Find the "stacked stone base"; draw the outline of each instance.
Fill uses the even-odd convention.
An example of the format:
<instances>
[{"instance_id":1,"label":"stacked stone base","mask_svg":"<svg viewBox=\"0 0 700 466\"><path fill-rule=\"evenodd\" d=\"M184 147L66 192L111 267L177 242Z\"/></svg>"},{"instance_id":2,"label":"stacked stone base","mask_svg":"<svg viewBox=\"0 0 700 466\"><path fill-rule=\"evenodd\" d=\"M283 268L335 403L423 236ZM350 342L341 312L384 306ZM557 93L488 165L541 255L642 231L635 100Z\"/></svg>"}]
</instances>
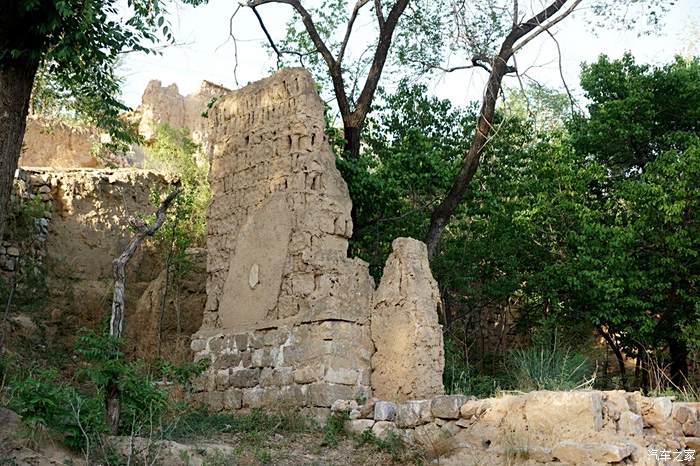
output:
<instances>
[{"instance_id":1,"label":"stacked stone base","mask_svg":"<svg viewBox=\"0 0 700 466\"><path fill-rule=\"evenodd\" d=\"M399 403L371 400L360 406L354 400L338 400L332 407L333 411L348 411L350 418L345 425L347 432L359 434L369 429L377 438L386 439L393 435L410 444L420 446L429 455L440 456L440 464L452 465L551 464L626 464L645 465L668 464L694 464L693 456L699 446L700 428L699 403L674 403L670 397L648 398L637 392L611 391L547 392L542 391L478 400L462 396L439 396L432 399Z\"/></svg>"},{"instance_id":2,"label":"stacked stone base","mask_svg":"<svg viewBox=\"0 0 700 466\"><path fill-rule=\"evenodd\" d=\"M331 406L336 399L367 399L370 395L370 374L367 370L373 349L368 326L345 321L324 321L237 332L219 331L198 334L193 337L192 346L196 360L209 359L209 369L197 379L194 387L198 397L213 410L230 409L244 409L262 407L269 409L310 408L314 414L322 417L329 414Z\"/></svg>"}]
</instances>

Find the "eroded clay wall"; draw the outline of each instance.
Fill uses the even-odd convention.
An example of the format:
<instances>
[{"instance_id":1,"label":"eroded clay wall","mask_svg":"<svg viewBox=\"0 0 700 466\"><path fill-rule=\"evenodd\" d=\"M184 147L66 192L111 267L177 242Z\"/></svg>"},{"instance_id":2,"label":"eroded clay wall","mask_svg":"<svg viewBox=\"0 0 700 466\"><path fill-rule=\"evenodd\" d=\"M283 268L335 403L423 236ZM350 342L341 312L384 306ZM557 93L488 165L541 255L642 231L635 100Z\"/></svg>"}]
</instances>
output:
<instances>
[{"instance_id":1,"label":"eroded clay wall","mask_svg":"<svg viewBox=\"0 0 700 466\"><path fill-rule=\"evenodd\" d=\"M373 284L365 262L347 259L348 238L352 235L351 204L346 184L338 171L324 132L324 107L309 73L302 69L288 69L225 96L210 113L212 146L210 178L212 196L208 216L208 298L203 326L191 344L198 358L209 358L213 363L198 385L204 399L214 407L235 408L285 404L327 409L335 399L368 395L373 348L369 324Z\"/></svg>"},{"instance_id":2,"label":"eroded clay wall","mask_svg":"<svg viewBox=\"0 0 700 466\"><path fill-rule=\"evenodd\" d=\"M20 167L47 167L60 168L96 167L101 164L92 153L93 146L100 141L98 130L85 127L73 126L61 121L49 121L37 116L28 117L23 143L23 148L19 162Z\"/></svg>"}]
</instances>

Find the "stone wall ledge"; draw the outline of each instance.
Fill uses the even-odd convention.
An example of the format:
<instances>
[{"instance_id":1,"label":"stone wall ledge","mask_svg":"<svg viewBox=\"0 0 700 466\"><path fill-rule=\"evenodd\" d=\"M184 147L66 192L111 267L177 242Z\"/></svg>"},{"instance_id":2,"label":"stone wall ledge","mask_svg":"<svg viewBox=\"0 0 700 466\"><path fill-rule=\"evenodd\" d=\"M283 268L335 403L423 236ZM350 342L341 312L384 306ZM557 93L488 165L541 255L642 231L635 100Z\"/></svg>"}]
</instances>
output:
<instances>
[{"instance_id":1,"label":"stone wall ledge","mask_svg":"<svg viewBox=\"0 0 700 466\"><path fill-rule=\"evenodd\" d=\"M479 464L609 464L613 463L647 465L665 464L656 458L653 452L670 451L673 459L679 452L693 452L699 446L700 426L700 403L675 402L672 397L646 397L639 392L591 391L538 391L527 393L506 393L489 399L478 399L461 395L442 395L430 399L395 402L373 398L361 404L354 400L336 400L331 407L332 413L346 413L345 430L356 435L368 430L383 441L393 436L441 457L440 464L473 464L474 458L480 458ZM691 460L672 464L694 464Z\"/></svg>"}]
</instances>

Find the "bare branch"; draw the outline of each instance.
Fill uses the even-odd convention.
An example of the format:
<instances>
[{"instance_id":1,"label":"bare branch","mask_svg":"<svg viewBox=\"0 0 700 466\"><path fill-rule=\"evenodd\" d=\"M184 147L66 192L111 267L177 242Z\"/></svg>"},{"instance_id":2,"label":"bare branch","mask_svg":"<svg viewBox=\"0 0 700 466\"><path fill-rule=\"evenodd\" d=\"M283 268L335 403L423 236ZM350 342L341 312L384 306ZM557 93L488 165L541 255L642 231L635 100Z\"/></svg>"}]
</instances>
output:
<instances>
[{"instance_id":1,"label":"bare branch","mask_svg":"<svg viewBox=\"0 0 700 466\"><path fill-rule=\"evenodd\" d=\"M379 26L380 32L382 31L385 25L385 20L382 9L381 0L374 0L375 11L377 18Z\"/></svg>"},{"instance_id":2,"label":"bare branch","mask_svg":"<svg viewBox=\"0 0 700 466\"><path fill-rule=\"evenodd\" d=\"M521 27L528 25L529 30L519 37L523 37L539 25L539 28L534 33L523 40L512 49L514 54L543 32L548 30L552 27L571 14L575 9L583 0L574 0L570 7L546 24L542 23L548 20L561 9L562 5L568 1L566 0L558 0L545 10L521 25ZM562 3L557 9L545 14L546 12L559 3Z\"/></svg>"},{"instance_id":3,"label":"bare branch","mask_svg":"<svg viewBox=\"0 0 700 466\"><path fill-rule=\"evenodd\" d=\"M565 89L569 99L571 108L572 116L574 115L575 111L575 101L566 82L563 72L562 65L562 57L560 45L556 38L548 28L546 31L556 45L557 50L558 54L558 68L562 83Z\"/></svg>"},{"instance_id":4,"label":"bare branch","mask_svg":"<svg viewBox=\"0 0 700 466\"><path fill-rule=\"evenodd\" d=\"M367 4L369 0L358 0L354 7L349 20L345 34L338 56L337 60L338 64L342 63L345 53L346 48L351 34L354 23L357 17L359 11L363 6Z\"/></svg>"}]
</instances>

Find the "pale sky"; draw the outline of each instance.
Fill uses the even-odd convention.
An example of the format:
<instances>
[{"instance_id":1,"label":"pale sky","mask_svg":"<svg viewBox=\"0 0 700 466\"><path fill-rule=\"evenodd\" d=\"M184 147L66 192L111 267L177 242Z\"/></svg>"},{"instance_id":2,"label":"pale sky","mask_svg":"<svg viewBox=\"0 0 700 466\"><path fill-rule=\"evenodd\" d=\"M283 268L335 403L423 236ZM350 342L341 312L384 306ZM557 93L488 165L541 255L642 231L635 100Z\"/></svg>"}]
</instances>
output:
<instances>
[{"instance_id":1,"label":"pale sky","mask_svg":"<svg viewBox=\"0 0 700 466\"><path fill-rule=\"evenodd\" d=\"M179 45L166 48L160 56L129 54L125 57L121 71L124 78L123 99L129 106L136 107L149 80L158 79L165 85L176 83L182 95L195 92L204 78L232 89L237 87L233 72L235 52L233 42L228 40L229 20L238 4L233 0L210 0L209 4L194 8L178 4L170 13L174 34ZM575 92L581 63L594 61L602 52L617 59L627 50L631 51L639 63L666 64L677 54L700 54L700 0L677 0L663 19L664 25L658 33L640 37L633 31L599 30L595 36L587 24L588 16L583 12L576 12L553 29L562 49L562 66L567 83ZM262 46L264 36L252 12L246 8L242 8L233 22L233 28L238 39L238 81L241 86L267 76L274 63ZM517 57L519 69L529 68L528 74L541 83L558 88L562 88L555 43L545 34L527 45ZM462 105L481 96L487 72L480 70L469 70L443 75L429 83L430 92L442 98L448 98L457 105ZM274 38L279 39L286 23L292 8L285 5L268 5L258 8ZM358 42L362 40L362 32L369 29L359 27L352 38ZM512 80L506 84L516 87L518 83ZM357 24L362 26L361 16Z\"/></svg>"}]
</instances>

